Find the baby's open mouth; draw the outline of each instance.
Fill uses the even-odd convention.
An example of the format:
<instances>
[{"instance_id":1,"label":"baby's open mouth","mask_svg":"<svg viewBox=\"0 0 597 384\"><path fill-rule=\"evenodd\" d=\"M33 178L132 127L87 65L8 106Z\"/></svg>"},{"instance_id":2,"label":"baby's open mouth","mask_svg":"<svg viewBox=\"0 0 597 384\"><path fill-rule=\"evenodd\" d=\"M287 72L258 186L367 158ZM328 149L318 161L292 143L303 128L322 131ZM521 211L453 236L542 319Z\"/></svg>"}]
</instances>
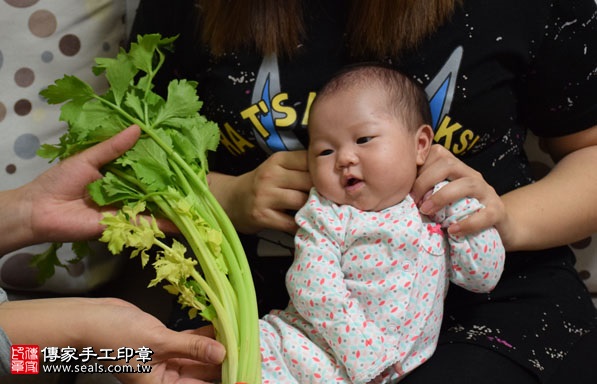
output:
<instances>
[{"instance_id":1,"label":"baby's open mouth","mask_svg":"<svg viewBox=\"0 0 597 384\"><path fill-rule=\"evenodd\" d=\"M346 186L349 187L353 186L357 184L361 181L360 179L351 177L352 178L348 178L346 182Z\"/></svg>"}]
</instances>

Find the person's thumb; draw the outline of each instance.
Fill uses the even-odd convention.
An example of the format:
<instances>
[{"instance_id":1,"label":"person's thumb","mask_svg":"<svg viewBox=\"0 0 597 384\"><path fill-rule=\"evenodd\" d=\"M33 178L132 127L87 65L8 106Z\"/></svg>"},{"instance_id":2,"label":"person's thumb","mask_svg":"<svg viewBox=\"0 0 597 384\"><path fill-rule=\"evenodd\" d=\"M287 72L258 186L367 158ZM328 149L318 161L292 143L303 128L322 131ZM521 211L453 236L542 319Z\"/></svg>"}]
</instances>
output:
<instances>
[{"instance_id":1,"label":"person's thumb","mask_svg":"<svg viewBox=\"0 0 597 384\"><path fill-rule=\"evenodd\" d=\"M168 335L169 353L170 357L185 358L211 364L220 364L224 360L226 353L225 347L220 343L215 340L208 337L187 333L183 333L173 331Z\"/></svg>"}]
</instances>

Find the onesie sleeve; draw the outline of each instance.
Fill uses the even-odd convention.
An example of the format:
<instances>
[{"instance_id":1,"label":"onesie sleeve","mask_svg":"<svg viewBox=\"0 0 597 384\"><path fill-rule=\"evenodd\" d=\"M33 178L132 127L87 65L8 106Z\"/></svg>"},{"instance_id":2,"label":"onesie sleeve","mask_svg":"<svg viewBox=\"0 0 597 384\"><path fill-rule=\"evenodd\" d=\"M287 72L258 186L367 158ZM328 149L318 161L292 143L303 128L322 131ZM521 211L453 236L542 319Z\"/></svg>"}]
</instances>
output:
<instances>
[{"instance_id":1,"label":"onesie sleeve","mask_svg":"<svg viewBox=\"0 0 597 384\"><path fill-rule=\"evenodd\" d=\"M346 228L346 212L339 207L330 203L319 204L319 199L312 193L306 205L297 213L296 218L299 228L295 242L295 259L287 274L287 287L293 304L302 317L312 325L325 340L339 363L344 365L349 376L354 383L366 383L383 371L391 363L386 356L386 346L383 340L383 333L372 320L367 319L358 301L353 299L345 283L341 267L341 249Z\"/></svg>"},{"instance_id":2,"label":"onesie sleeve","mask_svg":"<svg viewBox=\"0 0 597 384\"><path fill-rule=\"evenodd\" d=\"M474 292L490 292L498 282L503 271L505 259L505 250L497 230L492 227L474 234L465 236L456 236L448 234L450 264L449 275L452 282L464 288ZM452 224L461 220L483 208L482 204L475 198L465 198L446 206L435 214L432 219L441 224L442 228L446 229ZM445 183L436 186L435 191L442 187Z\"/></svg>"}]
</instances>

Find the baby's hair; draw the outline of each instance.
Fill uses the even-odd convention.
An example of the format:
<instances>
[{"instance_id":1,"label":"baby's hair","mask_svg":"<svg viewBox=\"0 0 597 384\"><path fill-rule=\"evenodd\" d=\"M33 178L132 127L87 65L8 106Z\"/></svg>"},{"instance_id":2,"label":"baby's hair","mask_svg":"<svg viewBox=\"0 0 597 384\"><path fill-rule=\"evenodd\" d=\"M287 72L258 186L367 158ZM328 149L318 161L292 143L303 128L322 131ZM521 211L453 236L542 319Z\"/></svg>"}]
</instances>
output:
<instances>
[{"instance_id":1,"label":"baby's hair","mask_svg":"<svg viewBox=\"0 0 597 384\"><path fill-rule=\"evenodd\" d=\"M384 64L372 63L366 63L346 67L334 76L318 91L315 101L322 99L331 94L352 88L378 86L388 94L388 109L397 117L403 120L409 129L415 130L422 125L426 124L431 125L431 115L429 103L425 92L420 85L407 75Z\"/></svg>"}]
</instances>

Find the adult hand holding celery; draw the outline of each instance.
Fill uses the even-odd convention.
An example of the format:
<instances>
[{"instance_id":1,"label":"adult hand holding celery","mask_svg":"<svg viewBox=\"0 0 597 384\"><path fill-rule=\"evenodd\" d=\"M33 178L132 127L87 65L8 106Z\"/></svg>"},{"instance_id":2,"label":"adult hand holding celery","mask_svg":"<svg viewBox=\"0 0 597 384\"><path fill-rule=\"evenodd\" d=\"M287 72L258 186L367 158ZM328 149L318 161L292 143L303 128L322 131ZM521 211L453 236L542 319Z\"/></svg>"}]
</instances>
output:
<instances>
[{"instance_id":1,"label":"adult hand holding celery","mask_svg":"<svg viewBox=\"0 0 597 384\"><path fill-rule=\"evenodd\" d=\"M202 104L197 97L195 81L171 80L165 99L154 92L152 82L175 38L163 38L158 34L139 36L128 52L123 50L114 58L97 58L94 70L95 75L105 74L110 86L106 93L99 95L86 83L74 76L65 75L40 93L52 104L63 103L60 119L68 123L68 130L57 145L43 145L38 154L51 160L66 158L110 137L133 123L142 129L142 136L131 150L103 168L104 177L89 185L89 193L98 205L115 205L121 207L116 214L105 214L102 222L106 227L100 240L106 242L111 252L117 254L128 248L132 248L132 256L140 256L143 265L148 263L153 253L156 276L150 286L166 281L165 289L178 296L178 301L189 310L191 318L198 313L214 324L217 339L226 346L227 354L222 373L223 383L245 382L252 384L261 382L258 315L254 286L246 257L238 236L228 217L208 188L207 177L208 170L207 153L217 147L219 140L219 128L199 113ZM183 244L175 240L165 241L165 235L157 226L155 217L164 217L175 224L191 249L191 257Z\"/></svg>"}]
</instances>

